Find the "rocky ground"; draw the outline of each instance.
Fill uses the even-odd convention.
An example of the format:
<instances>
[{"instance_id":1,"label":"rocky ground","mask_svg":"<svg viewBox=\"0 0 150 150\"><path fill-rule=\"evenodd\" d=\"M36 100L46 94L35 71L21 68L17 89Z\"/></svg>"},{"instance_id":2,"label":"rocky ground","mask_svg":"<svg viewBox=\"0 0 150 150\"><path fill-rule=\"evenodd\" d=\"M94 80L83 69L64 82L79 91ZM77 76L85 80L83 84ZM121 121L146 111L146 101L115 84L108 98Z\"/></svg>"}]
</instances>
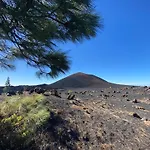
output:
<instances>
[{"instance_id":1,"label":"rocky ground","mask_svg":"<svg viewBox=\"0 0 150 150\"><path fill-rule=\"evenodd\" d=\"M37 139L37 142L40 143L44 139L50 143L50 149L55 150L150 150L150 87L126 87L112 88L74 89L58 90L58 92L55 91L43 93L51 106L50 110L58 115L54 117L52 113L48 125L46 125L47 134L51 134L48 136L43 133L42 136ZM2 100L4 96L0 96L0 100Z\"/></svg>"},{"instance_id":2,"label":"rocky ground","mask_svg":"<svg viewBox=\"0 0 150 150\"><path fill-rule=\"evenodd\" d=\"M58 92L60 92L61 98L54 96L47 96L53 108L57 110L61 116L71 123L79 132L79 138L76 143L77 147L74 149L83 150L150 150L150 87L125 87L123 88L119 88L81 89L62 90ZM75 95L75 99L71 100L66 99L70 93Z\"/></svg>"}]
</instances>

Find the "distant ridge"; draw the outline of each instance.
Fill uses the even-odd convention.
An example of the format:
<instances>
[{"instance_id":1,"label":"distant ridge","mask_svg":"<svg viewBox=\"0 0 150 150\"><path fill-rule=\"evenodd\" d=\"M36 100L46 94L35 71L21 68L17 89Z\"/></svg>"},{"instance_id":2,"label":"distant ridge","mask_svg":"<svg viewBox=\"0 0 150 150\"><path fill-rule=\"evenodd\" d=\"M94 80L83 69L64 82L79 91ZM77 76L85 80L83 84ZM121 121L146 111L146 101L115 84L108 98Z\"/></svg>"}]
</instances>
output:
<instances>
[{"instance_id":1,"label":"distant ridge","mask_svg":"<svg viewBox=\"0 0 150 150\"><path fill-rule=\"evenodd\" d=\"M130 85L123 85L111 83L105 80L94 75L82 73L83 72L79 72L74 74L73 74L58 81L49 85L48 84L34 85L28 85L22 86L24 85L16 86L12 86L13 90L18 91L23 90L25 86L28 90L33 89L36 87L38 87L49 90L55 88L59 89L76 88L107 88L111 87L113 88L126 87ZM0 94L2 93L3 89L2 85L0 88Z\"/></svg>"},{"instance_id":2,"label":"distant ridge","mask_svg":"<svg viewBox=\"0 0 150 150\"><path fill-rule=\"evenodd\" d=\"M124 86L122 85L121 85L110 83L105 80L94 75L82 73L83 72L80 72L73 74L54 83L49 85L50 87L55 88L106 88L111 87Z\"/></svg>"}]
</instances>

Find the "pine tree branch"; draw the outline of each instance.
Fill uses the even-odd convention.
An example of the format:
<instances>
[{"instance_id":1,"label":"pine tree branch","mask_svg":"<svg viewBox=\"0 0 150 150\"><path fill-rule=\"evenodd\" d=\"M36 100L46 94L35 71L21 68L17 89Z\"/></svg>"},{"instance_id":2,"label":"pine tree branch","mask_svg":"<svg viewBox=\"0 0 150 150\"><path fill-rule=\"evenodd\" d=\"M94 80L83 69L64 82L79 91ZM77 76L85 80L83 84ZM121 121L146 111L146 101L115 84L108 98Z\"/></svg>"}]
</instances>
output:
<instances>
[{"instance_id":1,"label":"pine tree branch","mask_svg":"<svg viewBox=\"0 0 150 150\"><path fill-rule=\"evenodd\" d=\"M0 0L0 8L6 8L7 4L4 2L2 1L4 0Z\"/></svg>"}]
</instances>

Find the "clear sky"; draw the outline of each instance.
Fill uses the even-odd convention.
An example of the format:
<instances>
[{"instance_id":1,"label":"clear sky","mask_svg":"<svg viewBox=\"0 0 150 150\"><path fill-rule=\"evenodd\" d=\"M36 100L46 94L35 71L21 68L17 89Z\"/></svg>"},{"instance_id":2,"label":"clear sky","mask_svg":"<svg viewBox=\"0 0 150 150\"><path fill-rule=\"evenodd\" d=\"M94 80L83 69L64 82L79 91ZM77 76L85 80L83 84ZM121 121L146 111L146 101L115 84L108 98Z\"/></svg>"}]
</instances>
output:
<instances>
[{"instance_id":1,"label":"clear sky","mask_svg":"<svg viewBox=\"0 0 150 150\"><path fill-rule=\"evenodd\" d=\"M25 85L42 84L44 83L49 84L70 74L78 72L82 72L96 75L110 82L127 84L144 85L150 85L150 0L95 0L94 3L96 7L97 11L104 19L104 29L98 32L97 37L88 41L84 41L83 43L76 44L68 43L61 45L61 49L70 50L69 55L72 61L71 70L65 75L61 75L56 79L38 79L35 75L35 69L26 66L25 62L19 61L16 62L16 71L0 71L0 85L4 85L7 77L9 76L11 81L11 85Z\"/></svg>"}]
</instances>

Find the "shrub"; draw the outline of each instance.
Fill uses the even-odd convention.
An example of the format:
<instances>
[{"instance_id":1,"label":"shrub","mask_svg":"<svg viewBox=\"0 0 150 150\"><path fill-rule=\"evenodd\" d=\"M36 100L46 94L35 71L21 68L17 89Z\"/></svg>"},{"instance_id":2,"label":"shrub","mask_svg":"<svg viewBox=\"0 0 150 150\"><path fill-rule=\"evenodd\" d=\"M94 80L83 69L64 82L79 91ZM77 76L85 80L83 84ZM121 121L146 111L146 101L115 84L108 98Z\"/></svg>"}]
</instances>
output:
<instances>
[{"instance_id":1,"label":"shrub","mask_svg":"<svg viewBox=\"0 0 150 150\"><path fill-rule=\"evenodd\" d=\"M77 149L76 144L79 140L79 133L76 128L73 127L72 124L63 117L58 113L56 108L53 109L49 99L45 99L45 97L41 94L33 94L28 96L18 95L13 96L9 97L5 96L3 101L0 104L0 150L33 150L64 149L69 149L75 150Z\"/></svg>"},{"instance_id":2,"label":"shrub","mask_svg":"<svg viewBox=\"0 0 150 150\"><path fill-rule=\"evenodd\" d=\"M30 147L33 142L33 138L36 133L37 129L45 123L48 119L50 115L50 114L45 105L45 99L43 95L32 95L24 97L20 96L13 96L9 98L5 98L5 100L1 103L0 104L0 128L1 126L0 133L0 149L3 150L11 149L12 150L23 150L28 148L26 147Z\"/></svg>"}]
</instances>

